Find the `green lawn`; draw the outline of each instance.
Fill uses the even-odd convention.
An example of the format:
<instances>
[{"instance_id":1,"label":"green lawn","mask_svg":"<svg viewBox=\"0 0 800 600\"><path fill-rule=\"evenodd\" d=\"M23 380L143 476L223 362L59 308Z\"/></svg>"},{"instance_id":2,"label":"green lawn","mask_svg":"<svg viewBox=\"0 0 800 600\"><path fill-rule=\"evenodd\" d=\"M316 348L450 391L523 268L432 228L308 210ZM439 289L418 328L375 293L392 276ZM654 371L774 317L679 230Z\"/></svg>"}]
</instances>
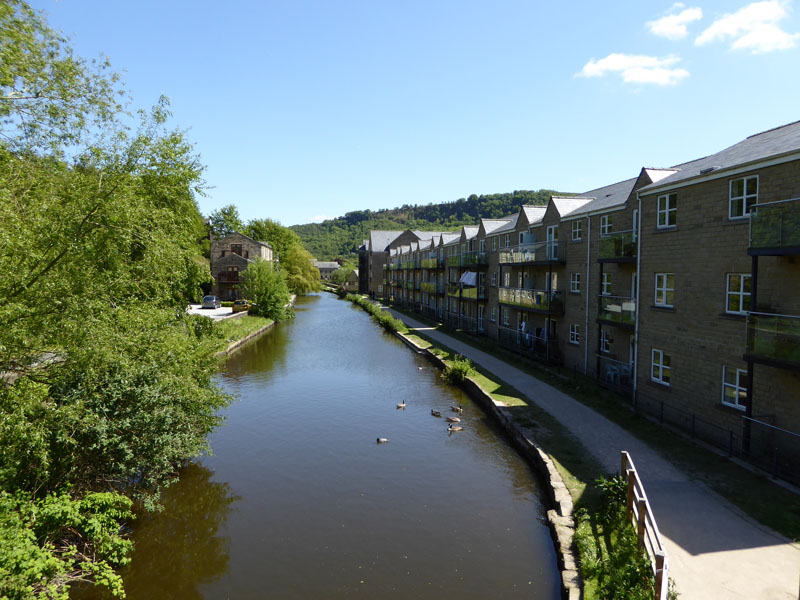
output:
<instances>
[{"instance_id":1,"label":"green lawn","mask_svg":"<svg viewBox=\"0 0 800 600\"><path fill-rule=\"evenodd\" d=\"M241 339L267 325L273 323L272 319L261 317L246 315L242 317L228 318L215 322L214 327L219 330L222 336L218 343L218 351L225 351L231 343Z\"/></svg>"}]
</instances>

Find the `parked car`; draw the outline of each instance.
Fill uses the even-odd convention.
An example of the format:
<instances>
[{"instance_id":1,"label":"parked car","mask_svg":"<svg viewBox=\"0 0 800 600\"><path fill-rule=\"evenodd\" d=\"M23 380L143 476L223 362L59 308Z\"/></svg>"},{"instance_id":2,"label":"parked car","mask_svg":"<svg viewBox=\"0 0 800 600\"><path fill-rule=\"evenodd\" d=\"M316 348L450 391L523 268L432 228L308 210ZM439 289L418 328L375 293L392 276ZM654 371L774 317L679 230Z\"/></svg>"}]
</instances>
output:
<instances>
[{"instance_id":1,"label":"parked car","mask_svg":"<svg viewBox=\"0 0 800 600\"><path fill-rule=\"evenodd\" d=\"M212 295L208 295L203 298L202 304L202 308L209 308L213 309L220 308L221 302L219 298Z\"/></svg>"},{"instance_id":2,"label":"parked car","mask_svg":"<svg viewBox=\"0 0 800 600\"><path fill-rule=\"evenodd\" d=\"M232 308L232 312L237 313L235 312L247 311L250 307L249 301L241 299L243 300L235 300Z\"/></svg>"}]
</instances>

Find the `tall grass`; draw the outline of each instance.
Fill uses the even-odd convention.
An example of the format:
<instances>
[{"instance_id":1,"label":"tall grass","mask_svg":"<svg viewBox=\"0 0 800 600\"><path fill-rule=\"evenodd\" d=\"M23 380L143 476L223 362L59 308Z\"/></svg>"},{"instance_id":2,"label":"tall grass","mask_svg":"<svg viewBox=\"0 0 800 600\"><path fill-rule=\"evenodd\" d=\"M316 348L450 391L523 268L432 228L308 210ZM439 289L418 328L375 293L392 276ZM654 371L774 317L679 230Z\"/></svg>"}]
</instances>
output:
<instances>
[{"instance_id":1,"label":"tall grass","mask_svg":"<svg viewBox=\"0 0 800 600\"><path fill-rule=\"evenodd\" d=\"M383 310L377 305L365 298L361 296L353 294L346 294L345 299L357 305L370 314L375 321L385 329L390 332L408 333L408 329L404 323L398 319L394 318L389 312Z\"/></svg>"}]
</instances>

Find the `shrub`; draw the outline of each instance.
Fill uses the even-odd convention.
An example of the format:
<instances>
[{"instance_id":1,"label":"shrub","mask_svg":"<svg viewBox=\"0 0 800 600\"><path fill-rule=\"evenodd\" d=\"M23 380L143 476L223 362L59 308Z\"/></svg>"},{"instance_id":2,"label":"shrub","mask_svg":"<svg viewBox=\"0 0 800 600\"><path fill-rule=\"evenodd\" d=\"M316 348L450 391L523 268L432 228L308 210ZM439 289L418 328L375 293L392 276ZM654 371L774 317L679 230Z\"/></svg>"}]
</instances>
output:
<instances>
[{"instance_id":1,"label":"shrub","mask_svg":"<svg viewBox=\"0 0 800 600\"><path fill-rule=\"evenodd\" d=\"M456 355L454 358L443 372L442 377L449 382L455 384L461 383L476 372L470 360L460 355Z\"/></svg>"}]
</instances>

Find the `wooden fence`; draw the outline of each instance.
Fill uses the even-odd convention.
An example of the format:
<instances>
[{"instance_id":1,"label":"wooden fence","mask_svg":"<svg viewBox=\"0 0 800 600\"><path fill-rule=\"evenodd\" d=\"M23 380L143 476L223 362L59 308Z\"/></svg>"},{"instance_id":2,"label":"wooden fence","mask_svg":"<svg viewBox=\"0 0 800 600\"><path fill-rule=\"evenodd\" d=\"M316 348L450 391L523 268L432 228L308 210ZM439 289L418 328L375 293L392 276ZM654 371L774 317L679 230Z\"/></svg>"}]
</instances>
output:
<instances>
[{"instance_id":1,"label":"wooden fence","mask_svg":"<svg viewBox=\"0 0 800 600\"><path fill-rule=\"evenodd\" d=\"M655 600L666 600L668 594L669 568L667 556L656 521L650 506L641 480L637 472L630 454L626 451L621 451L621 474L627 482L627 512L628 520L636 525L639 547L645 549L649 556L655 577Z\"/></svg>"}]
</instances>

